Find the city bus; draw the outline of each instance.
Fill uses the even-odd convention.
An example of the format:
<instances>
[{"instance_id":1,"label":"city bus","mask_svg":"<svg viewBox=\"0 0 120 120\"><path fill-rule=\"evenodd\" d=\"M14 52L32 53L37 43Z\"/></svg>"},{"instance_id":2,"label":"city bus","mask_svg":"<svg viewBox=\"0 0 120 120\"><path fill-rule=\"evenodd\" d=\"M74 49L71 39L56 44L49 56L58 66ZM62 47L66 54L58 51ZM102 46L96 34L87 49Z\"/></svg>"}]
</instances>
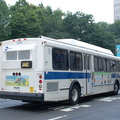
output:
<instances>
[{"instance_id":1,"label":"city bus","mask_svg":"<svg viewBox=\"0 0 120 120\"><path fill-rule=\"evenodd\" d=\"M25 38L15 39L3 41L0 45L0 51L1 49L0 56L0 98L8 99L19 100L30 102L49 102L68 101L72 106L78 103L80 98L86 96L109 92L113 94L118 94L120 83L120 58L116 57L110 50L106 49L90 44L80 41L73 39L55 39L42 36L38 38Z\"/></svg>"}]
</instances>

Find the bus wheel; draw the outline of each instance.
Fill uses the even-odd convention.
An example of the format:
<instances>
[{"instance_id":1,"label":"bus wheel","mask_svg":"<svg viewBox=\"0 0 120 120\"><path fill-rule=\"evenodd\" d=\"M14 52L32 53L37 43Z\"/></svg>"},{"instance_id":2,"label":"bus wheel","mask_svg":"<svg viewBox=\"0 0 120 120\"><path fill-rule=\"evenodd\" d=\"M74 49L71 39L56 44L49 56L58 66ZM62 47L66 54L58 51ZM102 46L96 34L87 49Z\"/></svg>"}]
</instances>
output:
<instances>
[{"instance_id":1,"label":"bus wheel","mask_svg":"<svg viewBox=\"0 0 120 120\"><path fill-rule=\"evenodd\" d=\"M113 93L114 95L118 94L119 88L119 83L116 81L114 84L114 89Z\"/></svg>"},{"instance_id":2,"label":"bus wheel","mask_svg":"<svg viewBox=\"0 0 120 120\"><path fill-rule=\"evenodd\" d=\"M79 102L80 94L80 90L78 86L77 85L73 85L72 89L70 90L69 99L69 103L70 105L74 105L78 103Z\"/></svg>"}]
</instances>

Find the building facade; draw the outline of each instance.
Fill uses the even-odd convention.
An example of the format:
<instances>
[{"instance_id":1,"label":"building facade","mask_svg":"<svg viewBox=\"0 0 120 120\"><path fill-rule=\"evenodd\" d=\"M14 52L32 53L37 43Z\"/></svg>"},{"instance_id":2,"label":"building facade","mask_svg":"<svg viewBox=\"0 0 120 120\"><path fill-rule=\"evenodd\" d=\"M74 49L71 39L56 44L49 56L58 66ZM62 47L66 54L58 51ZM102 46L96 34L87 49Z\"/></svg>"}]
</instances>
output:
<instances>
[{"instance_id":1,"label":"building facade","mask_svg":"<svg viewBox=\"0 0 120 120\"><path fill-rule=\"evenodd\" d=\"M120 0L114 0L114 21L120 20Z\"/></svg>"}]
</instances>

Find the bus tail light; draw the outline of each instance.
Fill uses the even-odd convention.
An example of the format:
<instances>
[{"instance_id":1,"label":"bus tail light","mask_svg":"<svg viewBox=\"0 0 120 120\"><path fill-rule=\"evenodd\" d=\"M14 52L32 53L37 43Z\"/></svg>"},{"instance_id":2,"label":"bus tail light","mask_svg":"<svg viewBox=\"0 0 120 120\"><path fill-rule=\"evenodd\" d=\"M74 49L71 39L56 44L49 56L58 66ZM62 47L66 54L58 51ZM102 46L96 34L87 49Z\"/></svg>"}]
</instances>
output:
<instances>
[{"instance_id":1,"label":"bus tail light","mask_svg":"<svg viewBox=\"0 0 120 120\"><path fill-rule=\"evenodd\" d=\"M42 75L40 75L39 78L42 79Z\"/></svg>"},{"instance_id":2,"label":"bus tail light","mask_svg":"<svg viewBox=\"0 0 120 120\"><path fill-rule=\"evenodd\" d=\"M42 85L43 81L42 80L43 76L41 75L39 75L39 87L38 85L40 92L42 89Z\"/></svg>"},{"instance_id":3,"label":"bus tail light","mask_svg":"<svg viewBox=\"0 0 120 120\"><path fill-rule=\"evenodd\" d=\"M42 80L39 80L39 83L42 83Z\"/></svg>"},{"instance_id":4,"label":"bus tail light","mask_svg":"<svg viewBox=\"0 0 120 120\"><path fill-rule=\"evenodd\" d=\"M39 88L42 88L42 85L39 85Z\"/></svg>"}]
</instances>

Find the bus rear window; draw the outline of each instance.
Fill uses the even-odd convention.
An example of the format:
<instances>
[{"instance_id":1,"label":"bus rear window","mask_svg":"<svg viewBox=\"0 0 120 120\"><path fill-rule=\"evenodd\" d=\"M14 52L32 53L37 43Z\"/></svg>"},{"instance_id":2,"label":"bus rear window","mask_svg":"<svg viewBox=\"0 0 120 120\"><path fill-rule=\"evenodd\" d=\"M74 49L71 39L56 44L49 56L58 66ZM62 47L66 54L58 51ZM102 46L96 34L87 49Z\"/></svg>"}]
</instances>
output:
<instances>
[{"instance_id":1,"label":"bus rear window","mask_svg":"<svg viewBox=\"0 0 120 120\"><path fill-rule=\"evenodd\" d=\"M18 59L21 60L26 59L30 59L30 51L28 50L24 50L26 51L18 51Z\"/></svg>"},{"instance_id":2,"label":"bus rear window","mask_svg":"<svg viewBox=\"0 0 120 120\"><path fill-rule=\"evenodd\" d=\"M17 51L8 51L6 54L6 60L17 60Z\"/></svg>"},{"instance_id":3,"label":"bus rear window","mask_svg":"<svg viewBox=\"0 0 120 120\"><path fill-rule=\"evenodd\" d=\"M23 60L30 59L30 50L24 50L22 51L7 51L6 54L6 60Z\"/></svg>"}]
</instances>

